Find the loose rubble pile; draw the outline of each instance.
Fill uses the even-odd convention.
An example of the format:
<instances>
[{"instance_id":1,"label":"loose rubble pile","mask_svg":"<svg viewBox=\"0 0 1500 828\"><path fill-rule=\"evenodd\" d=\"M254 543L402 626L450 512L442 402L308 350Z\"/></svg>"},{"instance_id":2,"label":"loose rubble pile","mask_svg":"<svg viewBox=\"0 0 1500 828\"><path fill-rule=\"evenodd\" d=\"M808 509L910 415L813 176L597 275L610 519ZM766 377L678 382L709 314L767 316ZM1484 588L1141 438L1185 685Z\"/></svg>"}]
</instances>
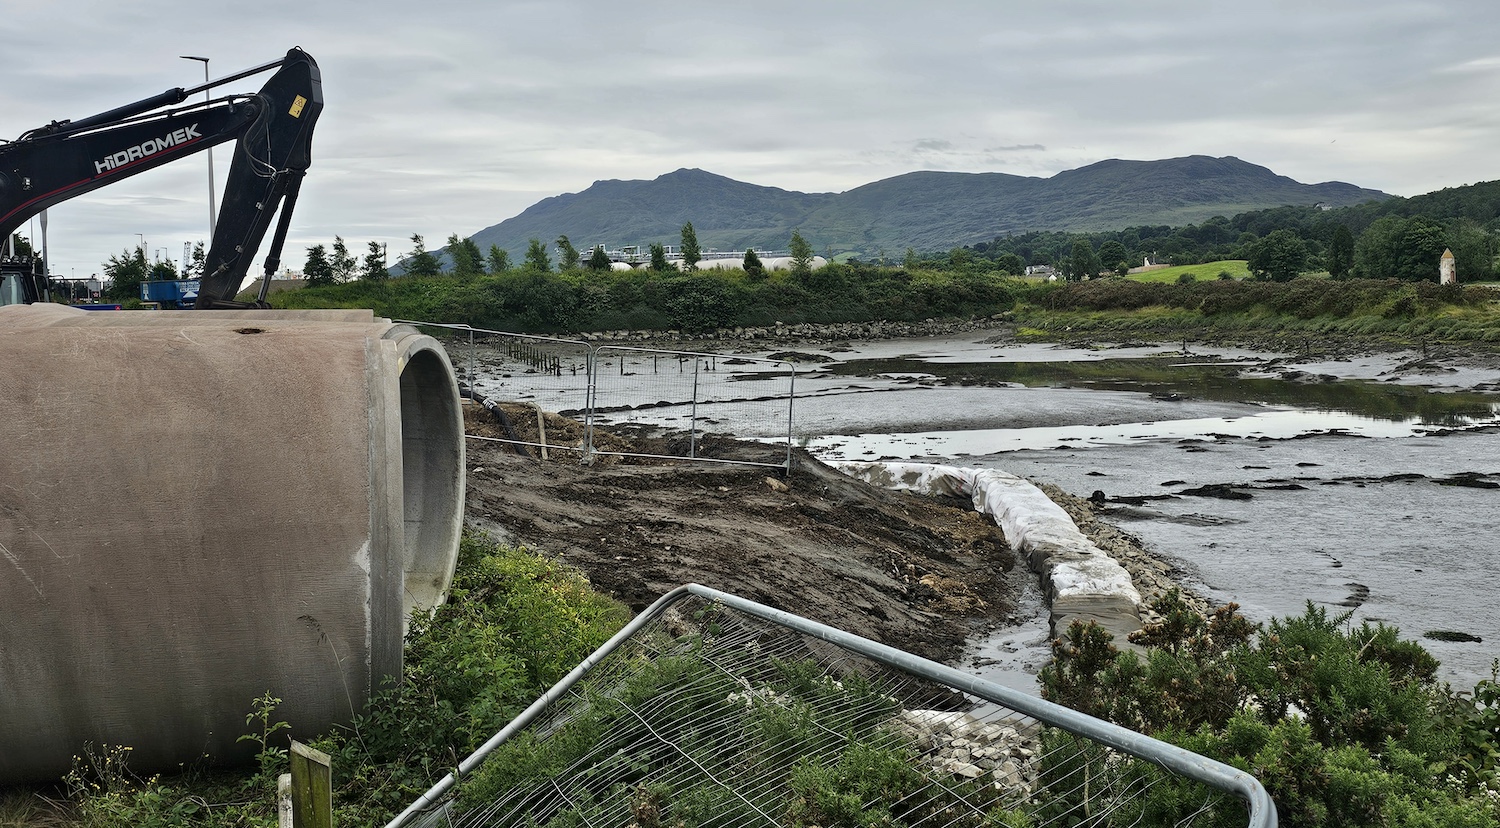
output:
<instances>
[{"instance_id":1,"label":"loose rubble pile","mask_svg":"<svg viewBox=\"0 0 1500 828\"><path fill-rule=\"evenodd\" d=\"M972 780L989 779L997 791L1022 798L1031 795L1038 776L1038 756L1040 725L1030 720L1015 722L985 722L971 713L914 709L903 711L893 722L898 731L912 740L928 763L937 771Z\"/></svg>"}]
</instances>

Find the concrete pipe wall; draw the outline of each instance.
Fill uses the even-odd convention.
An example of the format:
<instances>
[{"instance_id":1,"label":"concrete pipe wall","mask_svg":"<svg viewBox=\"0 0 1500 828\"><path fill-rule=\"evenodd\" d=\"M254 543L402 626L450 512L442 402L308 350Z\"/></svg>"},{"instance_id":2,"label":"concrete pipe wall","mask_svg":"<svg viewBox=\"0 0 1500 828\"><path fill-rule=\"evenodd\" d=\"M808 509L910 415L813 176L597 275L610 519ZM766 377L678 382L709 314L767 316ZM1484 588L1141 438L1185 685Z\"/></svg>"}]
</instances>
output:
<instances>
[{"instance_id":1,"label":"concrete pipe wall","mask_svg":"<svg viewBox=\"0 0 1500 828\"><path fill-rule=\"evenodd\" d=\"M399 676L406 615L442 601L453 575L464 501L463 430L456 382L447 355L434 339L364 311L86 312L50 304L0 308L0 784L59 777L86 745L130 745L132 768L146 773L188 763L244 760L254 747L238 742L253 699L267 692L284 700L273 715L306 740L353 716L388 676Z\"/></svg>"}]
</instances>

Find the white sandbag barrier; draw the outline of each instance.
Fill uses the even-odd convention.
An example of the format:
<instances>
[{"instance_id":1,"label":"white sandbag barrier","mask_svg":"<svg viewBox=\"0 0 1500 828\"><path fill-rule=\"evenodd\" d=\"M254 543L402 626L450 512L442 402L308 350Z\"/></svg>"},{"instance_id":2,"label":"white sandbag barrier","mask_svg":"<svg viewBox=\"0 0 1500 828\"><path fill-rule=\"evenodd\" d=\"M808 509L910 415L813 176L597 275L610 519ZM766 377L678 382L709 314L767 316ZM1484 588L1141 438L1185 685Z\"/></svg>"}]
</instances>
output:
<instances>
[{"instance_id":1,"label":"white sandbag barrier","mask_svg":"<svg viewBox=\"0 0 1500 828\"><path fill-rule=\"evenodd\" d=\"M1139 611L1141 598L1125 568L1087 539L1078 529L1066 512L1029 481L1001 471L931 464L888 462L838 462L830 465L844 473L877 486L927 495L971 497L976 511L992 516L1013 549L1025 557L1032 570L1038 574L1049 601L1052 636L1061 635L1073 621L1094 621L1114 636L1116 646L1125 646L1125 636L1141 627Z\"/></svg>"}]
</instances>

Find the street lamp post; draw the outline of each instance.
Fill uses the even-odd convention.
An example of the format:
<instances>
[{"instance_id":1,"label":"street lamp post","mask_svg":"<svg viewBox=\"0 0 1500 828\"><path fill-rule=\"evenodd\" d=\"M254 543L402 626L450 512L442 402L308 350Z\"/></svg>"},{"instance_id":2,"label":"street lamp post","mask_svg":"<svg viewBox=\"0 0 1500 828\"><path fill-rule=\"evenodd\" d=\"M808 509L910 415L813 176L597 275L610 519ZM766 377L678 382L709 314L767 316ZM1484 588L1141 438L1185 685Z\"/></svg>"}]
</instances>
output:
<instances>
[{"instance_id":1,"label":"street lamp post","mask_svg":"<svg viewBox=\"0 0 1500 828\"><path fill-rule=\"evenodd\" d=\"M216 206L213 161L213 150L210 146L205 152L208 161L209 195L208 205L209 213L209 242L211 245L216 226ZM179 58L203 62L205 84L209 81L209 57L183 55ZM205 103L211 101L209 89L205 89Z\"/></svg>"}]
</instances>

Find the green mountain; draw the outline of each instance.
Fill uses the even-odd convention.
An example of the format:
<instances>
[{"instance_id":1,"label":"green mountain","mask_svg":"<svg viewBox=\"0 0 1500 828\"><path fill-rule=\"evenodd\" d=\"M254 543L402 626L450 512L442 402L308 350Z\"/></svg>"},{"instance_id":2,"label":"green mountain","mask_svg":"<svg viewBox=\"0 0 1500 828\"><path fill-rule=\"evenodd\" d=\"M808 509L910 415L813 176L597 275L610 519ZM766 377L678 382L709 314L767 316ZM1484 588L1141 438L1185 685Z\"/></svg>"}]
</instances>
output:
<instances>
[{"instance_id":1,"label":"green mountain","mask_svg":"<svg viewBox=\"0 0 1500 828\"><path fill-rule=\"evenodd\" d=\"M1387 194L1339 182L1306 185L1233 157L1193 156L1155 161L1109 160L1043 178L991 173L916 172L871 183L842 193L802 193L744 183L698 169L681 169L649 181L600 180L582 192L546 198L516 216L472 234L482 251L497 244L519 261L533 237L550 244L564 234L582 251L601 243L611 250L623 245L678 244L682 224L692 221L702 248L785 250L792 229L798 229L819 252L900 255L908 246L924 252L944 250L1010 233L1036 230L1093 231L1144 225L1181 225L1261 208L1322 203L1333 207L1389 198Z\"/></svg>"}]
</instances>

